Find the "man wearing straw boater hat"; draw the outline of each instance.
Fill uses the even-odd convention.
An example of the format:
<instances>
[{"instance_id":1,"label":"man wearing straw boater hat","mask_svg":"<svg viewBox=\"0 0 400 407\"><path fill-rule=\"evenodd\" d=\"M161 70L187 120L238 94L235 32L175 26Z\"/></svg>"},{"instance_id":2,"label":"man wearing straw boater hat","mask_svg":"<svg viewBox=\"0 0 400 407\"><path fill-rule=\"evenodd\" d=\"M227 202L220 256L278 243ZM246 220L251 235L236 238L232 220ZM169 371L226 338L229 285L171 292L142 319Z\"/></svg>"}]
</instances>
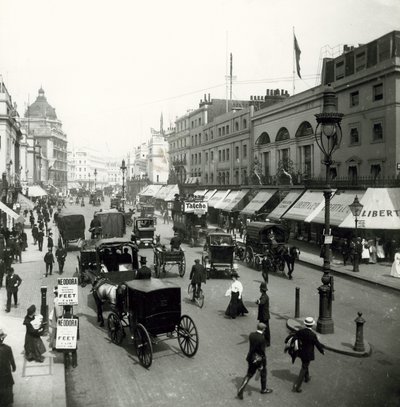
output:
<instances>
[{"instance_id":1,"label":"man wearing straw boater hat","mask_svg":"<svg viewBox=\"0 0 400 407\"><path fill-rule=\"evenodd\" d=\"M315 320L311 317L307 317L304 321L305 328L299 330L294 336L294 340L298 339L299 346L298 355L302 362L302 364L300 372L296 382L293 386L293 391L299 393L302 391L301 387L304 380L307 384L311 379L309 372L309 366L311 361L315 359L314 350L316 346L320 353L324 354L323 345L319 341L315 332L311 329L315 324Z\"/></svg>"},{"instance_id":2,"label":"man wearing straw boater hat","mask_svg":"<svg viewBox=\"0 0 400 407\"><path fill-rule=\"evenodd\" d=\"M0 327L0 406L11 406L13 402L13 389L14 381L11 373L16 371L16 367L11 347L3 343L4 340L7 335Z\"/></svg>"}]
</instances>

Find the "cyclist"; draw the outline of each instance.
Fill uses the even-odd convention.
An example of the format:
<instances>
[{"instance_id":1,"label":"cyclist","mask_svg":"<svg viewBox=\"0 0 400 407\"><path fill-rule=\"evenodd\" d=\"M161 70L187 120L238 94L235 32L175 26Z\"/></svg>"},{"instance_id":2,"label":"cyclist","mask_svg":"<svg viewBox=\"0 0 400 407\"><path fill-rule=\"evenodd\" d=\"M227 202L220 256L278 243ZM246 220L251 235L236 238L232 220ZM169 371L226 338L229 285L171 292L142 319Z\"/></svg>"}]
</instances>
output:
<instances>
[{"instance_id":1,"label":"cyclist","mask_svg":"<svg viewBox=\"0 0 400 407\"><path fill-rule=\"evenodd\" d=\"M199 259L195 259L195 263L192 267L189 278L191 279L191 284L193 288L193 297L191 301L194 302L196 297L198 297L199 294L201 289L201 285L202 283L206 283L206 271L205 267L201 264Z\"/></svg>"}]
</instances>

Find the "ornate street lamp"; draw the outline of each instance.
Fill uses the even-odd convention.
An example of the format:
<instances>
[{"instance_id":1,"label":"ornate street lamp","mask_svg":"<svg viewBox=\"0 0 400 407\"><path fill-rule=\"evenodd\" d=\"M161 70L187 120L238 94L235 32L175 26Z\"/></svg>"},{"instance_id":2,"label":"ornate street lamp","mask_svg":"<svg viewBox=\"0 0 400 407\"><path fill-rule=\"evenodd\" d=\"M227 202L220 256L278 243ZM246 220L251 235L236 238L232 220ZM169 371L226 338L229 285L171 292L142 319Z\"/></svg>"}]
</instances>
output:
<instances>
[{"instance_id":1,"label":"ornate street lamp","mask_svg":"<svg viewBox=\"0 0 400 407\"><path fill-rule=\"evenodd\" d=\"M358 234L357 236L357 231L358 217L359 217L364 206L360 203L357 194L352 204L349 205L352 214L355 218L355 237L357 240ZM357 252L356 255L353 261L353 272L359 272L359 260Z\"/></svg>"},{"instance_id":2,"label":"ornate street lamp","mask_svg":"<svg viewBox=\"0 0 400 407\"><path fill-rule=\"evenodd\" d=\"M324 334L334 333L334 324L332 319L333 283L333 276L330 275L330 266L332 237L330 234L330 201L332 194L330 183L330 168L333 163L332 156L334 152L340 145L342 136L342 132L340 124L344 114L337 112L335 93L331 87L327 87L324 91L323 96L323 112L315 115L317 123L315 134L316 143L323 154L322 164L326 165L326 186L323 192L325 201L325 220L324 243L324 254L323 275L321 279L323 285L318 288L319 294L319 317L317 323L317 332Z\"/></svg>"},{"instance_id":3,"label":"ornate street lamp","mask_svg":"<svg viewBox=\"0 0 400 407\"><path fill-rule=\"evenodd\" d=\"M97 173L97 169L95 169L94 172L94 188L96 192Z\"/></svg>"},{"instance_id":4,"label":"ornate street lamp","mask_svg":"<svg viewBox=\"0 0 400 407\"><path fill-rule=\"evenodd\" d=\"M123 158L122 163L122 164L120 168L122 172L122 208L125 213L125 173L127 169L127 168L125 164L125 160Z\"/></svg>"}]
</instances>

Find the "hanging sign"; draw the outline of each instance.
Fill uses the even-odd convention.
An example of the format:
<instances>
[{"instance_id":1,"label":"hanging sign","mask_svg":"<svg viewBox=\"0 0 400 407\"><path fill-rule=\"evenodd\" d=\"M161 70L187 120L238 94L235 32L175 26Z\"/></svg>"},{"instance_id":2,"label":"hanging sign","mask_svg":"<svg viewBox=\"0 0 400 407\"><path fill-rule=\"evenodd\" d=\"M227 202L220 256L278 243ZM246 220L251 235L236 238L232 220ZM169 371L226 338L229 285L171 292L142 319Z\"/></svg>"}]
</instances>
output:
<instances>
[{"instance_id":1,"label":"hanging sign","mask_svg":"<svg viewBox=\"0 0 400 407\"><path fill-rule=\"evenodd\" d=\"M201 215L208 213L208 202L198 201L185 201L184 204L184 212L187 213L192 213L196 214Z\"/></svg>"}]
</instances>

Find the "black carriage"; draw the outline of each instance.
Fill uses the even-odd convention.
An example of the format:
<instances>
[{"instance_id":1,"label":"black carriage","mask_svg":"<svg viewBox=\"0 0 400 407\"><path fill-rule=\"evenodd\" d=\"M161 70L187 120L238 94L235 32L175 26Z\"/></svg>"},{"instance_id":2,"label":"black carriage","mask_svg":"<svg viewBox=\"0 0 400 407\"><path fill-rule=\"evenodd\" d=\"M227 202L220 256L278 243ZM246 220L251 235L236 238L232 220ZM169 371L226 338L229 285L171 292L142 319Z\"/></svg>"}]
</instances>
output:
<instances>
[{"instance_id":1,"label":"black carriage","mask_svg":"<svg viewBox=\"0 0 400 407\"><path fill-rule=\"evenodd\" d=\"M100 197L97 196L97 194L93 193L91 194L90 195L89 200L89 204L92 204L94 206L100 206L101 204Z\"/></svg>"},{"instance_id":2,"label":"black carriage","mask_svg":"<svg viewBox=\"0 0 400 407\"><path fill-rule=\"evenodd\" d=\"M168 250L164 248L158 246L154 248L154 262L155 276L160 279L161 275L161 272L166 273L166 267L173 268L171 267L178 266L178 270L180 277L184 276L186 269L186 262L185 253L182 249L178 250Z\"/></svg>"},{"instance_id":3,"label":"black carriage","mask_svg":"<svg viewBox=\"0 0 400 407\"><path fill-rule=\"evenodd\" d=\"M100 220L101 226L101 233L103 238L123 237L126 231L126 224L124 214L120 212L116 209L111 209L107 210L101 210L95 212L95 216Z\"/></svg>"},{"instance_id":4,"label":"black carriage","mask_svg":"<svg viewBox=\"0 0 400 407\"><path fill-rule=\"evenodd\" d=\"M147 368L151 366L153 358L153 345L162 341L176 338L183 353L188 357L192 357L196 354L199 344L199 338L196 326L191 318L186 315L181 315L181 289L170 282L156 279L148 280L135 280L126 283L126 298L123 302L123 309L109 314L107 322L109 336L113 343L120 345L125 335L124 329L129 328L136 350L141 365Z\"/></svg>"},{"instance_id":5,"label":"black carriage","mask_svg":"<svg viewBox=\"0 0 400 407\"><path fill-rule=\"evenodd\" d=\"M76 270L79 283L83 287L88 283L92 284L97 279L104 277L115 283L118 283L130 280L134 278L139 267L138 260L138 246L129 240L121 238L108 238L110 239L90 240L84 241L81 246L81 253L77 256L78 262Z\"/></svg>"},{"instance_id":6,"label":"black carriage","mask_svg":"<svg viewBox=\"0 0 400 407\"><path fill-rule=\"evenodd\" d=\"M60 237L64 247L68 249L69 244L72 242L76 243L80 240L85 239L85 219L83 215L74 213L64 212L59 212L57 218L57 225L59 232Z\"/></svg>"},{"instance_id":7,"label":"black carriage","mask_svg":"<svg viewBox=\"0 0 400 407\"><path fill-rule=\"evenodd\" d=\"M237 269L237 265L234 260L235 244L235 240L232 235L224 232L211 232L206 237L206 242L203 249L202 263L206 268L207 274L207 278L223 273L226 276L230 276L232 272Z\"/></svg>"},{"instance_id":8,"label":"black carriage","mask_svg":"<svg viewBox=\"0 0 400 407\"><path fill-rule=\"evenodd\" d=\"M133 229L131 235L131 240L136 243L140 247L152 247L156 243L155 234L155 222L153 218L140 217L138 218L134 218L133 223Z\"/></svg>"},{"instance_id":9,"label":"black carriage","mask_svg":"<svg viewBox=\"0 0 400 407\"><path fill-rule=\"evenodd\" d=\"M274 271L278 270L283 271L285 263L284 257L285 245L287 243L289 235L287 230L283 225L270 222L251 222L247 225L246 234L243 245L244 245L244 261L250 266L260 270L261 268L262 257L266 255Z\"/></svg>"}]
</instances>

